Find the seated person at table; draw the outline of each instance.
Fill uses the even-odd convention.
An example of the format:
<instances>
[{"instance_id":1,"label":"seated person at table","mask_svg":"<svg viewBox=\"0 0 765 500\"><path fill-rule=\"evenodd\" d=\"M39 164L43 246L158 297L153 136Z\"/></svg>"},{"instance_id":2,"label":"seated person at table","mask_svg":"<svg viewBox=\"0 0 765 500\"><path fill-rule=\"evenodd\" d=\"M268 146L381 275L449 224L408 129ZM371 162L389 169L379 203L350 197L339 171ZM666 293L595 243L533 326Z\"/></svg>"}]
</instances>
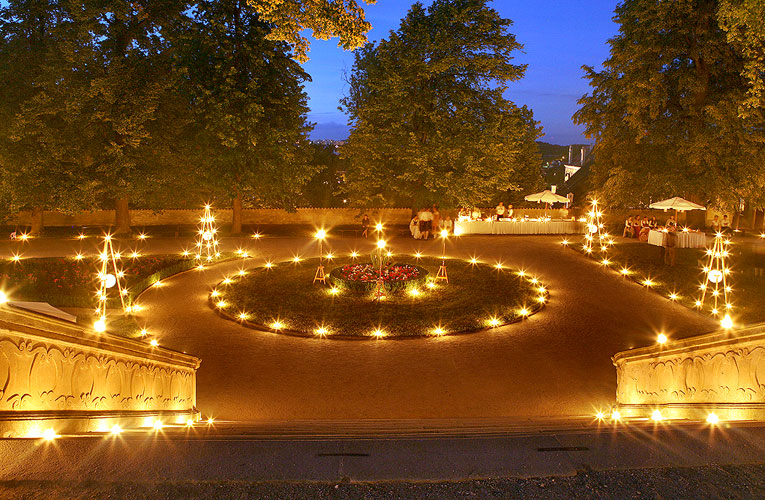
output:
<instances>
[{"instance_id":1,"label":"seated person at table","mask_svg":"<svg viewBox=\"0 0 765 500\"><path fill-rule=\"evenodd\" d=\"M719 220L719 216L715 215L713 219L710 224L710 227L713 233L717 234L715 233L721 232L721 221Z\"/></svg>"},{"instance_id":2,"label":"seated person at table","mask_svg":"<svg viewBox=\"0 0 765 500\"><path fill-rule=\"evenodd\" d=\"M647 217L642 219L638 237L640 241L647 242L648 240L648 235L650 231L650 222Z\"/></svg>"},{"instance_id":3,"label":"seated person at table","mask_svg":"<svg viewBox=\"0 0 765 500\"><path fill-rule=\"evenodd\" d=\"M458 218L469 218L470 216L470 212L468 208L463 207L462 209L461 207L458 213Z\"/></svg>"},{"instance_id":4,"label":"seated person at table","mask_svg":"<svg viewBox=\"0 0 765 500\"><path fill-rule=\"evenodd\" d=\"M726 234L731 232L731 225L727 215L728 214L724 215L720 225L721 225L721 232L726 233Z\"/></svg>"},{"instance_id":5,"label":"seated person at table","mask_svg":"<svg viewBox=\"0 0 765 500\"><path fill-rule=\"evenodd\" d=\"M514 211L513 206L512 204L509 204L506 211L506 217L508 218L512 218L513 216Z\"/></svg>"},{"instance_id":6,"label":"seated person at table","mask_svg":"<svg viewBox=\"0 0 765 500\"><path fill-rule=\"evenodd\" d=\"M635 220L633 224L633 227L634 237L637 238L639 237L641 228L642 226L642 220L640 215L638 215Z\"/></svg>"},{"instance_id":7,"label":"seated person at table","mask_svg":"<svg viewBox=\"0 0 765 500\"><path fill-rule=\"evenodd\" d=\"M673 215L671 215L667 221L668 222L664 225L667 229L672 228L676 228L677 225L675 220L675 216Z\"/></svg>"},{"instance_id":8,"label":"seated person at table","mask_svg":"<svg viewBox=\"0 0 765 500\"><path fill-rule=\"evenodd\" d=\"M630 216L626 219L623 233L623 237L632 237L633 232L632 228L633 222L632 216Z\"/></svg>"},{"instance_id":9,"label":"seated person at table","mask_svg":"<svg viewBox=\"0 0 765 500\"><path fill-rule=\"evenodd\" d=\"M653 216L649 222L649 227L652 229L657 229L658 227L658 222L655 216Z\"/></svg>"},{"instance_id":10,"label":"seated person at table","mask_svg":"<svg viewBox=\"0 0 765 500\"><path fill-rule=\"evenodd\" d=\"M471 219L474 220L480 220L481 218L481 213L480 209L476 208L473 208L471 215Z\"/></svg>"}]
</instances>

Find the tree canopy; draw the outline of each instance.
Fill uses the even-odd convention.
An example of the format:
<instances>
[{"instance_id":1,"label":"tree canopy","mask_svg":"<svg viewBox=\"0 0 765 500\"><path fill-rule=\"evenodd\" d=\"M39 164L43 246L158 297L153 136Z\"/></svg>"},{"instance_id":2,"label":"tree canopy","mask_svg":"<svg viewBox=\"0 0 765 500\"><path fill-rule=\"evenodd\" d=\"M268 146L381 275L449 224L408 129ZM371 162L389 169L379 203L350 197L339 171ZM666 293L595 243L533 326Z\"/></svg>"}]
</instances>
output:
<instances>
[{"instance_id":1,"label":"tree canopy","mask_svg":"<svg viewBox=\"0 0 765 500\"><path fill-rule=\"evenodd\" d=\"M395 204L407 206L436 202L449 206L478 204L492 199L500 192L536 183L539 176L539 154L535 141L540 132L530 110L516 105L504 97L508 82L521 79L526 66L512 64L512 53L522 47L509 31L511 21L503 18L483 0L437 0L428 8L414 4L397 30L376 44L370 43L357 51L347 94L341 103L351 122L350 135L340 154L350 162L347 188L350 202L357 204Z\"/></svg>"},{"instance_id":2,"label":"tree canopy","mask_svg":"<svg viewBox=\"0 0 765 500\"><path fill-rule=\"evenodd\" d=\"M741 107L755 88L747 77L747 59L738 44L732 44L720 25L720 3L714 0L664 0L656 2L626 0L617 7L615 20L620 25L619 34L610 41L610 58L604 62L602 71L584 67L593 91L579 100L581 107L574 116L575 122L586 125L587 135L596 139L595 160L592 170L600 196L611 203L633 205L676 195L707 203L729 206L743 197L762 207L764 199L761 190L765 176L763 121L760 113L740 114Z\"/></svg>"}]
</instances>

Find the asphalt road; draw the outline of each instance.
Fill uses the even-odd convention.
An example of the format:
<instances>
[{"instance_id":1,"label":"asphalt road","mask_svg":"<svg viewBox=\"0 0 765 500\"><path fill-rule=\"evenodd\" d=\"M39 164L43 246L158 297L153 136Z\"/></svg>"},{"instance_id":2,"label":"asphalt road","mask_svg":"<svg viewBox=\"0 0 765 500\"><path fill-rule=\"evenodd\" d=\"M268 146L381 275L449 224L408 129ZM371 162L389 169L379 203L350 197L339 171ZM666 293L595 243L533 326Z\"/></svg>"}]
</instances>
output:
<instances>
[{"instance_id":1,"label":"asphalt road","mask_svg":"<svg viewBox=\"0 0 765 500\"><path fill-rule=\"evenodd\" d=\"M140 319L164 346L195 355L203 360L198 373L198 406L205 415L236 421L285 419L454 418L501 417L526 418L589 415L614 403L616 379L610 357L618 351L653 343L659 330L674 339L715 330L715 321L675 304L560 245L560 238L543 236L517 237L469 236L449 245L448 254L467 258L474 255L485 261L524 269L538 276L551 290L548 307L526 321L475 334L403 340L357 341L299 338L251 330L217 316L207 305L208 288L241 267L242 261L222 263L202 272L190 272L167 279L164 287L147 291L140 299L145 308ZM265 238L261 240L226 240L229 249L244 244L254 256L246 265L260 265L265 258L277 261L316 252L315 242L302 238ZM25 255L73 253L81 243L40 240L27 245ZM441 243L397 239L392 242L396 254L420 249L426 254L441 255ZM335 252L355 249L367 253L372 246L368 240L332 239L330 244ZM177 251L184 245L172 239L143 242L144 253Z\"/></svg>"}]
</instances>

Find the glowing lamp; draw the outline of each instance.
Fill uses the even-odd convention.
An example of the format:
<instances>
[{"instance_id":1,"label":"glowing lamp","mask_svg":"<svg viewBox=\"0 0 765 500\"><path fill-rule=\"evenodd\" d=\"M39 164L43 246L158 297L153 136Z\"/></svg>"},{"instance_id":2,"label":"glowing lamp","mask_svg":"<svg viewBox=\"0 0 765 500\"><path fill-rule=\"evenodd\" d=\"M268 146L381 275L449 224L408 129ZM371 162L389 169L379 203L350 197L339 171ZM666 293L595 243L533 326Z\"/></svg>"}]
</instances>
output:
<instances>
[{"instance_id":1,"label":"glowing lamp","mask_svg":"<svg viewBox=\"0 0 765 500\"><path fill-rule=\"evenodd\" d=\"M435 335L439 335L439 336L444 334L447 332L440 326L433 329L433 334Z\"/></svg>"},{"instance_id":2,"label":"glowing lamp","mask_svg":"<svg viewBox=\"0 0 765 500\"><path fill-rule=\"evenodd\" d=\"M528 309L524 307L519 310L519 314L524 317L529 315L530 313Z\"/></svg>"},{"instance_id":3,"label":"glowing lamp","mask_svg":"<svg viewBox=\"0 0 765 500\"><path fill-rule=\"evenodd\" d=\"M440 236L443 238L447 238L449 234L448 232L449 231L445 229L440 232Z\"/></svg>"},{"instance_id":4,"label":"glowing lamp","mask_svg":"<svg viewBox=\"0 0 765 500\"><path fill-rule=\"evenodd\" d=\"M1 291L0 292L0 304L3 304L8 302L8 297L5 292Z\"/></svg>"},{"instance_id":5,"label":"glowing lamp","mask_svg":"<svg viewBox=\"0 0 765 500\"><path fill-rule=\"evenodd\" d=\"M105 331L106 329L106 323L104 318L101 318L96 321L95 321L93 326L95 331L101 333Z\"/></svg>"},{"instance_id":6,"label":"glowing lamp","mask_svg":"<svg viewBox=\"0 0 765 500\"><path fill-rule=\"evenodd\" d=\"M495 327L499 325L500 324L500 320L497 318L491 318L487 321L490 326Z\"/></svg>"},{"instance_id":7,"label":"glowing lamp","mask_svg":"<svg viewBox=\"0 0 765 500\"><path fill-rule=\"evenodd\" d=\"M729 314L726 314L722 320L721 322L721 326L725 329L729 329L733 328L733 324L732 319Z\"/></svg>"},{"instance_id":8,"label":"glowing lamp","mask_svg":"<svg viewBox=\"0 0 765 500\"><path fill-rule=\"evenodd\" d=\"M564 246L569 244L569 241L566 239L565 239L561 241L561 244L564 245Z\"/></svg>"},{"instance_id":9,"label":"glowing lamp","mask_svg":"<svg viewBox=\"0 0 765 500\"><path fill-rule=\"evenodd\" d=\"M603 420L605 416L603 412L599 411L598 411L595 416L595 418L599 420Z\"/></svg>"},{"instance_id":10,"label":"glowing lamp","mask_svg":"<svg viewBox=\"0 0 765 500\"><path fill-rule=\"evenodd\" d=\"M663 417L661 413L660 410L655 410L652 412L651 419L656 422L663 420Z\"/></svg>"},{"instance_id":11,"label":"glowing lamp","mask_svg":"<svg viewBox=\"0 0 765 500\"><path fill-rule=\"evenodd\" d=\"M211 417L207 419L207 424L209 425L213 425L214 421L214 418Z\"/></svg>"},{"instance_id":12,"label":"glowing lamp","mask_svg":"<svg viewBox=\"0 0 765 500\"><path fill-rule=\"evenodd\" d=\"M186 426L188 427L192 427L194 425L194 421L190 418L186 420Z\"/></svg>"},{"instance_id":13,"label":"glowing lamp","mask_svg":"<svg viewBox=\"0 0 765 500\"><path fill-rule=\"evenodd\" d=\"M331 288L327 291L332 295L336 295L341 291L337 288Z\"/></svg>"},{"instance_id":14,"label":"glowing lamp","mask_svg":"<svg viewBox=\"0 0 765 500\"><path fill-rule=\"evenodd\" d=\"M479 261L475 258L471 258L470 261L470 263L474 265L477 264L478 264Z\"/></svg>"},{"instance_id":15,"label":"glowing lamp","mask_svg":"<svg viewBox=\"0 0 765 500\"><path fill-rule=\"evenodd\" d=\"M382 231L383 227L383 224L381 223L377 223L375 227L377 231Z\"/></svg>"},{"instance_id":16,"label":"glowing lamp","mask_svg":"<svg viewBox=\"0 0 765 500\"><path fill-rule=\"evenodd\" d=\"M152 426L155 431L158 431L162 429L163 428L163 424L162 421L157 419L153 422Z\"/></svg>"},{"instance_id":17,"label":"glowing lamp","mask_svg":"<svg viewBox=\"0 0 765 500\"><path fill-rule=\"evenodd\" d=\"M204 231L202 235L203 240L208 241L212 239L213 237L213 233L210 231Z\"/></svg>"},{"instance_id":18,"label":"glowing lamp","mask_svg":"<svg viewBox=\"0 0 765 500\"><path fill-rule=\"evenodd\" d=\"M273 267L273 264L270 262L266 262L264 266L265 268L269 269Z\"/></svg>"},{"instance_id":19,"label":"glowing lamp","mask_svg":"<svg viewBox=\"0 0 765 500\"><path fill-rule=\"evenodd\" d=\"M710 282L715 283L719 283L723 278L723 274L720 270L714 269L707 272L707 278Z\"/></svg>"},{"instance_id":20,"label":"glowing lamp","mask_svg":"<svg viewBox=\"0 0 765 500\"><path fill-rule=\"evenodd\" d=\"M420 291L418 289L414 288L410 290L409 293L411 296L416 297L420 295Z\"/></svg>"},{"instance_id":21,"label":"glowing lamp","mask_svg":"<svg viewBox=\"0 0 765 500\"><path fill-rule=\"evenodd\" d=\"M323 327L322 327L315 329L315 333L320 336L326 336L328 332L327 328Z\"/></svg>"},{"instance_id":22,"label":"glowing lamp","mask_svg":"<svg viewBox=\"0 0 765 500\"><path fill-rule=\"evenodd\" d=\"M358 252L354 251L352 251L350 255L353 258L357 258L358 256Z\"/></svg>"},{"instance_id":23,"label":"glowing lamp","mask_svg":"<svg viewBox=\"0 0 765 500\"><path fill-rule=\"evenodd\" d=\"M386 243L383 239L377 241L377 246L380 250L381 249L385 248L386 244Z\"/></svg>"},{"instance_id":24,"label":"glowing lamp","mask_svg":"<svg viewBox=\"0 0 765 500\"><path fill-rule=\"evenodd\" d=\"M668 339L666 335L664 333L660 333L657 337L657 343L661 344L665 344L666 343Z\"/></svg>"},{"instance_id":25,"label":"glowing lamp","mask_svg":"<svg viewBox=\"0 0 765 500\"><path fill-rule=\"evenodd\" d=\"M421 251L420 253L419 251L415 253L414 256L419 259L420 258L422 257Z\"/></svg>"},{"instance_id":26,"label":"glowing lamp","mask_svg":"<svg viewBox=\"0 0 765 500\"><path fill-rule=\"evenodd\" d=\"M52 441L59 437L56 433L54 429L50 428L47 428L43 433L41 437L47 441Z\"/></svg>"},{"instance_id":27,"label":"glowing lamp","mask_svg":"<svg viewBox=\"0 0 765 500\"><path fill-rule=\"evenodd\" d=\"M243 312L239 314L239 319L243 321L247 320L248 316L248 314L244 312Z\"/></svg>"},{"instance_id":28,"label":"glowing lamp","mask_svg":"<svg viewBox=\"0 0 765 500\"><path fill-rule=\"evenodd\" d=\"M619 421L621 419L621 415L619 411L615 410L613 410L611 414L611 419L615 421Z\"/></svg>"},{"instance_id":29,"label":"glowing lamp","mask_svg":"<svg viewBox=\"0 0 765 500\"><path fill-rule=\"evenodd\" d=\"M434 289L436 286L435 282L431 281L426 284L426 286L430 289Z\"/></svg>"},{"instance_id":30,"label":"glowing lamp","mask_svg":"<svg viewBox=\"0 0 765 500\"><path fill-rule=\"evenodd\" d=\"M718 424L720 420L718 415L714 413L709 413L706 418L706 422L713 425Z\"/></svg>"},{"instance_id":31,"label":"glowing lamp","mask_svg":"<svg viewBox=\"0 0 765 500\"><path fill-rule=\"evenodd\" d=\"M316 232L315 237L318 239L323 239L325 238L327 233L326 232L324 229L320 229L320 230Z\"/></svg>"},{"instance_id":32,"label":"glowing lamp","mask_svg":"<svg viewBox=\"0 0 765 500\"><path fill-rule=\"evenodd\" d=\"M385 336L385 332L384 331L380 329L377 329L372 332L375 337L379 338Z\"/></svg>"},{"instance_id":33,"label":"glowing lamp","mask_svg":"<svg viewBox=\"0 0 765 500\"><path fill-rule=\"evenodd\" d=\"M157 347L158 345L158 341L156 339L152 339L150 342L150 345L154 347Z\"/></svg>"},{"instance_id":34,"label":"glowing lamp","mask_svg":"<svg viewBox=\"0 0 765 500\"><path fill-rule=\"evenodd\" d=\"M271 325L271 326L274 330L278 330L282 328L283 328L283 323L279 321L274 321Z\"/></svg>"}]
</instances>

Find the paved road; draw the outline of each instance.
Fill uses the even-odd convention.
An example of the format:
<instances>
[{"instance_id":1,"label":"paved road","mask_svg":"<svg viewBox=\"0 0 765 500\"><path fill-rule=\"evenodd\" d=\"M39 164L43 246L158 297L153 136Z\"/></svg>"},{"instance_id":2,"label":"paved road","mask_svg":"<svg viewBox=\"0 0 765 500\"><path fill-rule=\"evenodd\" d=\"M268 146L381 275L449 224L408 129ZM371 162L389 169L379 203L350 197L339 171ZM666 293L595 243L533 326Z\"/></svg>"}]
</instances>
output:
<instances>
[{"instance_id":1,"label":"paved road","mask_svg":"<svg viewBox=\"0 0 765 500\"><path fill-rule=\"evenodd\" d=\"M675 338L709 332L717 326L712 320L674 304L559 245L557 237L463 237L448 253L465 257L476 255L485 260L523 268L538 275L551 288L548 307L527 321L481 333L449 337L361 342L297 338L255 331L221 319L206 304L209 287L240 267L241 261L220 264L203 273L191 272L168 279L165 287L149 290L140 300L146 308L141 319L152 332L157 332L163 346L197 355L204 360L198 374L198 405L204 414L231 420L287 419L533 417L588 415L615 402L615 371L609 359L615 352L652 343L660 330ZM264 258L279 260L315 251L315 244L304 238L271 238L256 242L248 240L226 242L230 249L244 243L255 255L249 265L261 264ZM401 239L392 242L397 253L421 248L425 253L440 255L440 243ZM353 248L366 252L371 245L365 240L341 239L331 241L336 252ZM146 243L146 251L176 250L182 246L171 239Z\"/></svg>"}]
</instances>

